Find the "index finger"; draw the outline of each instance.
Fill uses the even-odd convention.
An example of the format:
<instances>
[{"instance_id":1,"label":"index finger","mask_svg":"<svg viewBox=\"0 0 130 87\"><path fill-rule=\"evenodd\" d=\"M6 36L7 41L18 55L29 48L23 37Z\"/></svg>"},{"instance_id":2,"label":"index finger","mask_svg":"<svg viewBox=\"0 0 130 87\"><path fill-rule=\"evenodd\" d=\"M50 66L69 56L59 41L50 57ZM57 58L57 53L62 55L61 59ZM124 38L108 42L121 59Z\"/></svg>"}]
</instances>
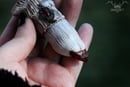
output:
<instances>
[{"instance_id":1,"label":"index finger","mask_svg":"<svg viewBox=\"0 0 130 87\"><path fill-rule=\"evenodd\" d=\"M61 3L60 7L60 11L63 13L66 18L72 25L72 26L76 27L75 26L79 17L82 5L83 1L84 0L62 0Z\"/></svg>"}]
</instances>

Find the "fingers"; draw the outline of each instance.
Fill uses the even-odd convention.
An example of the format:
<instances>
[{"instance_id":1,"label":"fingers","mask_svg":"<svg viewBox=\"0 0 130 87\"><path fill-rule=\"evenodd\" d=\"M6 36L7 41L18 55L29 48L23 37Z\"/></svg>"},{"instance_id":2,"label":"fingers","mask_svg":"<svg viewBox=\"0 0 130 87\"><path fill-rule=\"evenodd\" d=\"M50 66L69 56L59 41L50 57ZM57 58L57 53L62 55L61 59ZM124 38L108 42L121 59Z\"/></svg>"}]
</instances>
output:
<instances>
[{"instance_id":1,"label":"fingers","mask_svg":"<svg viewBox=\"0 0 130 87\"><path fill-rule=\"evenodd\" d=\"M62 0L61 5L60 4L61 10L60 8L61 11L65 16L68 21L75 27L76 24L79 17L82 5L83 0Z\"/></svg>"},{"instance_id":2,"label":"fingers","mask_svg":"<svg viewBox=\"0 0 130 87\"><path fill-rule=\"evenodd\" d=\"M67 69L68 69L72 76L74 77L75 81L75 83L77 79L81 70L83 64L84 63L80 61L75 59L76 58L69 58L65 57L62 62L63 66ZM80 28L79 31L78 31L81 38L85 44L86 45L86 49L87 51L89 47L91 42L93 33L93 29L91 25L87 24L83 24Z\"/></svg>"},{"instance_id":3,"label":"fingers","mask_svg":"<svg viewBox=\"0 0 130 87\"><path fill-rule=\"evenodd\" d=\"M5 29L0 37L0 46L8 41L13 38L16 32L17 28L18 21L18 17L14 16L12 16L12 17L7 25Z\"/></svg>"},{"instance_id":4,"label":"fingers","mask_svg":"<svg viewBox=\"0 0 130 87\"><path fill-rule=\"evenodd\" d=\"M31 51L32 50L36 40L36 36L34 26L31 20L30 19L26 19L26 20L25 24L18 28L18 32L17 30L15 37L11 40L2 46L0 48L0 58L4 60L5 61L17 61L17 62L22 60L28 56L28 55Z\"/></svg>"}]
</instances>

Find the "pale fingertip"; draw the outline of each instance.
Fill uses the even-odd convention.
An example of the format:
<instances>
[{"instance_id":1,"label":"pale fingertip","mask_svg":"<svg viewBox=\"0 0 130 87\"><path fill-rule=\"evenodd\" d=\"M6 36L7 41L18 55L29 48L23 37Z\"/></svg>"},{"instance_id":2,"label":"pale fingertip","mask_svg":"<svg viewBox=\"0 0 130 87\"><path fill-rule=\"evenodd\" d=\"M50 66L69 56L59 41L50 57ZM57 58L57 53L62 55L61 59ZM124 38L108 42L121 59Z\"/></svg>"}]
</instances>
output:
<instances>
[{"instance_id":1,"label":"pale fingertip","mask_svg":"<svg viewBox=\"0 0 130 87\"><path fill-rule=\"evenodd\" d=\"M79 34L85 31L87 33L93 34L93 29L92 25L88 23L85 23L81 25L79 31L78 29Z\"/></svg>"},{"instance_id":2,"label":"pale fingertip","mask_svg":"<svg viewBox=\"0 0 130 87\"><path fill-rule=\"evenodd\" d=\"M93 34L93 28L91 24L85 23L84 24L83 23L78 31L80 37L83 41L86 46L86 50L88 50L92 40Z\"/></svg>"}]
</instances>

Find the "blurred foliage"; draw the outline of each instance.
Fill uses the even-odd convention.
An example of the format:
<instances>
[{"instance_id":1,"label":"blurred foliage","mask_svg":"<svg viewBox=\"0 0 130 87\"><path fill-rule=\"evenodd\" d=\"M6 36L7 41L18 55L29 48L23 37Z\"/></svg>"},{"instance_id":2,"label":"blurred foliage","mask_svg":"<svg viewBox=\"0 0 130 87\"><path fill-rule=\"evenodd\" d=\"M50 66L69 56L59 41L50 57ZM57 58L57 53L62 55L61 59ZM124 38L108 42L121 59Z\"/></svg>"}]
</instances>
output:
<instances>
[{"instance_id":1,"label":"blurred foliage","mask_svg":"<svg viewBox=\"0 0 130 87\"><path fill-rule=\"evenodd\" d=\"M95 0L84 0L84 1L80 17L77 25L77 29L82 23L86 22L92 24L92 25L94 29L94 33L93 40L91 46L89 50L90 54L88 63L85 63L82 70L76 86L77 87L130 87L130 68L129 70L130 62L130 54L129 56L130 45L130 1L127 2L129 3L123 6L124 9L125 10L119 13L112 12L109 10L113 7L112 6L105 3L109 0L99 0L101 1ZM14 0L0 0L0 30L2 31L8 22L11 16L11 12L10 11L12 6L14 2Z\"/></svg>"},{"instance_id":2,"label":"blurred foliage","mask_svg":"<svg viewBox=\"0 0 130 87\"><path fill-rule=\"evenodd\" d=\"M89 60L87 64L84 64L84 67L82 71L79 79L77 85L77 87L130 87L130 72L129 65L130 57L129 53L130 45L130 39L129 41L130 36L130 1L128 1L129 3L123 6L124 9L125 10L119 13L112 12L109 10L113 7L109 4L107 4L105 3L109 0L102 0L98 1L94 0L84 0L84 3L81 15L79 21L79 25L83 23L83 22L87 22L93 25L94 31L93 41L89 50L90 54Z\"/></svg>"},{"instance_id":3,"label":"blurred foliage","mask_svg":"<svg viewBox=\"0 0 130 87\"><path fill-rule=\"evenodd\" d=\"M11 9L13 5L15 2L15 0L0 0L0 32L3 31L3 30L7 24L11 16Z\"/></svg>"}]
</instances>

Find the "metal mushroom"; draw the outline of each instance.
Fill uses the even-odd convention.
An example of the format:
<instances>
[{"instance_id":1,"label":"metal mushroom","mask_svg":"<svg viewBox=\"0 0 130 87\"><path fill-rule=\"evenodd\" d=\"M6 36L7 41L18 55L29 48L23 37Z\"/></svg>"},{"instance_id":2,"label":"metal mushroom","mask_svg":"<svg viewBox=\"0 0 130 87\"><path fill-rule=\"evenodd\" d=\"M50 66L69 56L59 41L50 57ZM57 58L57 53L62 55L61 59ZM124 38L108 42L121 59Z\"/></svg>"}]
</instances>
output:
<instances>
[{"instance_id":1,"label":"metal mushroom","mask_svg":"<svg viewBox=\"0 0 130 87\"><path fill-rule=\"evenodd\" d=\"M14 6L12 10L12 14L16 16L21 15L19 14L24 14L28 17L32 19L34 23L36 28L46 39L51 45L54 50L58 53L64 56L73 57L77 58L78 59L83 61L87 61L88 56L88 52L86 50L85 44L83 42L80 38L78 34L74 28L69 23L65 18L63 14L56 8L54 2L51 0L18 0Z\"/></svg>"}]
</instances>

